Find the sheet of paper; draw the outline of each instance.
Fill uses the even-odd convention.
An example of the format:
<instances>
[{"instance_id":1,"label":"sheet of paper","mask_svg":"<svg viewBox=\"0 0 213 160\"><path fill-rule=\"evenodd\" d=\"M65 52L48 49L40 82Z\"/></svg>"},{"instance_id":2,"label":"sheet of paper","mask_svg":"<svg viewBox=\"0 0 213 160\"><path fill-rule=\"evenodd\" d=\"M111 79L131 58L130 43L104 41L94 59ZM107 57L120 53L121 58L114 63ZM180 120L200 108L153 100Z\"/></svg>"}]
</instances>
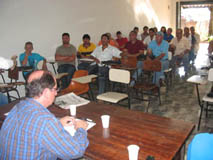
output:
<instances>
[{"instance_id":1,"label":"sheet of paper","mask_svg":"<svg viewBox=\"0 0 213 160\"><path fill-rule=\"evenodd\" d=\"M55 103L55 104L64 109L69 109L69 105L76 105L77 107L80 106L88 104L90 101L78 96L73 93L69 93L69 94L64 95L56 98Z\"/></svg>"},{"instance_id":2,"label":"sheet of paper","mask_svg":"<svg viewBox=\"0 0 213 160\"><path fill-rule=\"evenodd\" d=\"M75 136L74 135L76 131L74 127L75 126L65 126L64 129L69 133L70 133L71 136ZM92 127L96 125L96 123L92 122L87 122L88 124L88 126L86 130L88 130L92 128Z\"/></svg>"}]
</instances>

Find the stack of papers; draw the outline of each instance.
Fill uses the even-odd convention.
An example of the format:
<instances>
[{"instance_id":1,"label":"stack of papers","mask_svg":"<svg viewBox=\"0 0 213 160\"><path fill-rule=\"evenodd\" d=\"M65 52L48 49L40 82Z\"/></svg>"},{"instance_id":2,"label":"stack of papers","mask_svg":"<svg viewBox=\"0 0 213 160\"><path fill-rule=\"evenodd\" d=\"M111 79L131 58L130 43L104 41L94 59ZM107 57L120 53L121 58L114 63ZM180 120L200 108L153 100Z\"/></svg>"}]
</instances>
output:
<instances>
[{"instance_id":1,"label":"stack of papers","mask_svg":"<svg viewBox=\"0 0 213 160\"><path fill-rule=\"evenodd\" d=\"M55 103L55 104L64 109L69 109L70 107L68 106L72 105L76 105L77 107L80 106L88 104L90 101L78 96L73 93L69 93L69 94L64 95L56 98Z\"/></svg>"},{"instance_id":2,"label":"stack of papers","mask_svg":"<svg viewBox=\"0 0 213 160\"><path fill-rule=\"evenodd\" d=\"M76 131L73 125L71 126L65 126L64 129L72 136L74 136ZM88 124L88 126L86 130L88 130L97 124L93 122L87 122ZM78 119L77 118L77 120L78 120Z\"/></svg>"}]
</instances>

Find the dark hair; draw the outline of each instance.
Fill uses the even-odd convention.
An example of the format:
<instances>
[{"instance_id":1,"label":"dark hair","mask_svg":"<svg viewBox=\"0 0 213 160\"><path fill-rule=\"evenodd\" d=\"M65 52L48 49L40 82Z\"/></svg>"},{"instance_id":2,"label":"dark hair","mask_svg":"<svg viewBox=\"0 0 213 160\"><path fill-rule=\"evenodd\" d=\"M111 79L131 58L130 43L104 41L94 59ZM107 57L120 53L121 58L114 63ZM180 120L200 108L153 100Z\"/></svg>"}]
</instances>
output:
<instances>
[{"instance_id":1,"label":"dark hair","mask_svg":"<svg viewBox=\"0 0 213 160\"><path fill-rule=\"evenodd\" d=\"M116 34L117 35L122 34L121 31L117 31Z\"/></svg>"},{"instance_id":2,"label":"dark hair","mask_svg":"<svg viewBox=\"0 0 213 160\"><path fill-rule=\"evenodd\" d=\"M138 34L133 30L134 31L130 31L130 34L133 33L136 35Z\"/></svg>"},{"instance_id":3,"label":"dark hair","mask_svg":"<svg viewBox=\"0 0 213 160\"><path fill-rule=\"evenodd\" d=\"M143 29L148 29L148 26L144 26Z\"/></svg>"},{"instance_id":4,"label":"dark hair","mask_svg":"<svg viewBox=\"0 0 213 160\"><path fill-rule=\"evenodd\" d=\"M25 47L28 45L32 45L33 47L33 43L29 41L25 43Z\"/></svg>"},{"instance_id":5,"label":"dark hair","mask_svg":"<svg viewBox=\"0 0 213 160\"><path fill-rule=\"evenodd\" d=\"M82 39L89 39L90 41L90 37L89 34L84 34Z\"/></svg>"},{"instance_id":6,"label":"dark hair","mask_svg":"<svg viewBox=\"0 0 213 160\"><path fill-rule=\"evenodd\" d=\"M134 30L139 30L139 28L138 27L134 27L133 31Z\"/></svg>"},{"instance_id":7,"label":"dark hair","mask_svg":"<svg viewBox=\"0 0 213 160\"><path fill-rule=\"evenodd\" d=\"M31 82L26 85L26 97L32 98L35 97L40 96L44 90L44 89L48 88L51 89L55 86L55 82L56 83L54 78L50 71L44 71L43 75L40 77L31 81Z\"/></svg>"},{"instance_id":8,"label":"dark hair","mask_svg":"<svg viewBox=\"0 0 213 160\"><path fill-rule=\"evenodd\" d=\"M171 33L173 31L172 28L168 28L167 30L171 30Z\"/></svg>"},{"instance_id":9,"label":"dark hair","mask_svg":"<svg viewBox=\"0 0 213 160\"><path fill-rule=\"evenodd\" d=\"M64 33L63 32L62 37L66 36L70 37L69 33Z\"/></svg>"},{"instance_id":10,"label":"dark hair","mask_svg":"<svg viewBox=\"0 0 213 160\"><path fill-rule=\"evenodd\" d=\"M155 28L150 28L149 31L151 31L155 32L154 29Z\"/></svg>"},{"instance_id":11,"label":"dark hair","mask_svg":"<svg viewBox=\"0 0 213 160\"><path fill-rule=\"evenodd\" d=\"M102 34L101 39L104 37L107 37L108 40L110 40L109 36L105 33L106 34Z\"/></svg>"}]
</instances>

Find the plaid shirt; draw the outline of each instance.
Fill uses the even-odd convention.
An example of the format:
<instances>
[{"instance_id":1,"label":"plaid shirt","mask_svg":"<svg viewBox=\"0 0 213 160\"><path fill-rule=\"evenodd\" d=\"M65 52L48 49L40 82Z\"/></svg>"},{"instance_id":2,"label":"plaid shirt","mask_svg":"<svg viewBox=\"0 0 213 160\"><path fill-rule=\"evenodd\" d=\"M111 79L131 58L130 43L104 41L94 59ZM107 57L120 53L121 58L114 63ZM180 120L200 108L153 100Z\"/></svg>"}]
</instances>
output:
<instances>
[{"instance_id":1,"label":"plaid shirt","mask_svg":"<svg viewBox=\"0 0 213 160\"><path fill-rule=\"evenodd\" d=\"M57 157L61 159L72 159L80 157L83 155L88 145L87 132L81 128L77 130L73 137L66 131L64 129L61 123L57 120L55 116L48 111L48 109L32 99L27 99L22 101L13 108L5 120L2 126L0 133L0 160L34 160L38 159L47 160L45 159L52 160L57 159Z\"/></svg>"}]
</instances>

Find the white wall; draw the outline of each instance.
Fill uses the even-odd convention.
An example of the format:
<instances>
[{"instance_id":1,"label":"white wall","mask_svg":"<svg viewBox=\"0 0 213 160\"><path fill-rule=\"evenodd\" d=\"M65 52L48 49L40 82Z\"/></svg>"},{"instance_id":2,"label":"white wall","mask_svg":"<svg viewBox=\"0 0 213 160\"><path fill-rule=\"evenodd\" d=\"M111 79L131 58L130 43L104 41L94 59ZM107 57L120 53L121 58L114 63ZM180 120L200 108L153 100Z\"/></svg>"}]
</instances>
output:
<instances>
[{"instance_id":1,"label":"white wall","mask_svg":"<svg viewBox=\"0 0 213 160\"><path fill-rule=\"evenodd\" d=\"M98 42L102 33L106 32L110 32L114 35L117 30L121 30L124 34L128 35L129 31L135 26L139 26L141 29L145 25L152 27L156 25L160 27L161 25L170 26L170 11L168 7L170 4L170 0L158 0L0 0L0 18L1 22L0 29L0 55L8 58L15 54L19 54L23 51L24 43L31 40L34 44L34 51L37 52L46 57L54 57L55 49L57 46L61 44L61 34L64 32L69 32L71 36L71 42L77 47L81 42L81 38L84 33L89 33L91 36L94 43Z\"/></svg>"}]
</instances>

